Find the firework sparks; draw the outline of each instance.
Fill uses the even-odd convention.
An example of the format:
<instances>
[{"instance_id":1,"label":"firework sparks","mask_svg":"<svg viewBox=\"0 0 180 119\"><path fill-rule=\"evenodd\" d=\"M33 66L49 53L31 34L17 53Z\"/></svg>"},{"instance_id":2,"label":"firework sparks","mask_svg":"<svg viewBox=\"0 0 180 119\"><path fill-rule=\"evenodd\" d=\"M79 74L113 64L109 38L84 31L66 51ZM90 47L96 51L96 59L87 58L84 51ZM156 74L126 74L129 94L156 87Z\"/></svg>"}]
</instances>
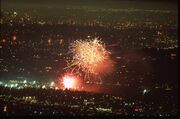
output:
<instances>
[{"instance_id":1,"label":"firework sparks","mask_svg":"<svg viewBox=\"0 0 180 119\"><path fill-rule=\"evenodd\" d=\"M87 74L92 74L97 75L102 73L106 73L106 71L110 71L108 70L112 68L110 68L108 69L109 66L113 64L112 63L109 58L110 52L105 49L105 44L104 45L102 41L96 38L94 39L90 39L82 41L83 40L77 40L70 45L70 52L71 52L73 56L71 61L68 63L68 67L76 67L72 70L77 69L79 72L80 68L83 72L89 73Z\"/></svg>"},{"instance_id":2,"label":"firework sparks","mask_svg":"<svg viewBox=\"0 0 180 119\"><path fill-rule=\"evenodd\" d=\"M72 76L66 75L68 76L64 76L63 79L63 81L64 87L68 89L73 88L74 88L75 84L75 82L76 78Z\"/></svg>"}]
</instances>

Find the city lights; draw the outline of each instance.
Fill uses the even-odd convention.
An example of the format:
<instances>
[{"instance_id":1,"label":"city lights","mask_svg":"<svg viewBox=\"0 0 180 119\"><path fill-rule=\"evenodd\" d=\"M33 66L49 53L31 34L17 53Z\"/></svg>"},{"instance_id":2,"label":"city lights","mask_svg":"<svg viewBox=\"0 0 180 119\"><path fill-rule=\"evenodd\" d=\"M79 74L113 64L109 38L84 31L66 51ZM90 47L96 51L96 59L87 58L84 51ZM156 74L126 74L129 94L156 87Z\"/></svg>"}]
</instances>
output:
<instances>
[{"instance_id":1,"label":"city lights","mask_svg":"<svg viewBox=\"0 0 180 119\"><path fill-rule=\"evenodd\" d=\"M16 116L84 116L123 117L160 117L165 118L177 116L179 111L178 106L178 60L178 8L176 0L165 0L166 2L160 0L148 2L144 2L137 0L129 1L123 0L112 0L102 1L90 0L86 2L82 0L74 1L61 0L49 1L40 1L32 0L28 1L18 0L2 0L0 23L1 27L0 38L0 48L1 52L0 63L0 114L5 117Z\"/></svg>"}]
</instances>

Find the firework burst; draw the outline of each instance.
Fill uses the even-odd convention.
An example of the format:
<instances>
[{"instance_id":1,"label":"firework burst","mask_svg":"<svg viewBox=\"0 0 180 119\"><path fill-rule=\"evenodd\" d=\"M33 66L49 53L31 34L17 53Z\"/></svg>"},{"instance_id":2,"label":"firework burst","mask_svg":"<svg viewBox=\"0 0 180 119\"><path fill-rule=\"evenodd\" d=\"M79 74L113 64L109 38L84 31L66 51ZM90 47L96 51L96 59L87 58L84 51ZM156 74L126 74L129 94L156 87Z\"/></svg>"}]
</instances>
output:
<instances>
[{"instance_id":1,"label":"firework burst","mask_svg":"<svg viewBox=\"0 0 180 119\"><path fill-rule=\"evenodd\" d=\"M90 74L97 75L109 72L110 69L112 69L108 67L113 64L112 63L110 60L109 56L111 53L105 49L105 44L100 40L97 39L99 38L94 38L96 39L77 40L72 43L69 48L70 48L70 53L72 54L72 58L68 63L68 67L70 67L73 69L72 71L76 70L77 72L82 71L86 73L86 74Z\"/></svg>"}]
</instances>

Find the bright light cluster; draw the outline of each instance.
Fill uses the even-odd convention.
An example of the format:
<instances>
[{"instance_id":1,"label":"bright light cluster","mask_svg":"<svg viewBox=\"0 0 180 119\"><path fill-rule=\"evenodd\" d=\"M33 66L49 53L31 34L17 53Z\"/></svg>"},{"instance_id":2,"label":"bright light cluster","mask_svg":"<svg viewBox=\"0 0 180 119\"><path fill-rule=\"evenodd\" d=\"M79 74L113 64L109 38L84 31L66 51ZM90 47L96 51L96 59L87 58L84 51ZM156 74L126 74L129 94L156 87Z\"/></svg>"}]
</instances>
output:
<instances>
[{"instance_id":1,"label":"bright light cluster","mask_svg":"<svg viewBox=\"0 0 180 119\"><path fill-rule=\"evenodd\" d=\"M81 40L77 40L71 44L70 49L70 50L73 55L73 57L69 65L70 67L72 66L76 66L79 68L77 69L82 69L82 71L94 74L97 74L97 68L99 71L99 66L102 65L106 65L104 64L103 64L105 60L109 59L109 56L110 52L109 52L105 49L105 45L101 41L96 38L95 39Z\"/></svg>"},{"instance_id":2,"label":"bright light cluster","mask_svg":"<svg viewBox=\"0 0 180 119\"><path fill-rule=\"evenodd\" d=\"M72 76L67 75L63 77L63 83L64 87L68 89L73 88L74 88L75 82L75 78Z\"/></svg>"}]
</instances>

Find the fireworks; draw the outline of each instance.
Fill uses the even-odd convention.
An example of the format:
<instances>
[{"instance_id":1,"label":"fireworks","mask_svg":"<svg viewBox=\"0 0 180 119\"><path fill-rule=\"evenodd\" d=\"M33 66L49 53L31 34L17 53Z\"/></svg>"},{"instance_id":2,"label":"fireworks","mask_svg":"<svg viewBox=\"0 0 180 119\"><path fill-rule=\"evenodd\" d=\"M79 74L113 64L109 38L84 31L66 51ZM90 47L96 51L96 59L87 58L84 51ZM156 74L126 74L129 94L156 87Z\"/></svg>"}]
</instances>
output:
<instances>
[{"instance_id":1,"label":"fireworks","mask_svg":"<svg viewBox=\"0 0 180 119\"><path fill-rule=\"evenodd\" d=\"M74 74L70 73L66 73L65 75L60 78L60 80L59 80L62 85L57 87L59 87L63 86L61 87L69 89L74 90L79 90L82 88L81 85L82 87L81 82L81 78L78 76Z\"/></svg>"},{"instance_id":2,"label":"fireworks","mask_svg":"<svg viewBox=\"0 0 180 119\"><path fill-rule=\"evenodd\" d=\"M68 88L73 88L75 84L75 77L67 75L68 76L64 76L63 79L63 81L64 87L70 89Z\"/></svg>"},{"instance_id":3,"label":"fireworks","mask_svg":"<svg viewBox=\"0 0 180 119\"><path fill-rule=\"evenodd\" d=\"M69 63L68 61L68 67L74 67L73 70L75 69L79 71L80 70L81 70L86 73L91 74L97 75L102 73L106 73L110 69L112 69L108 67L111 65L112 67L112 63L109 58L110 52L105 49L105 45L102 41L95 38L96 39L78 40L77 40L70 45L70 53L72 53L72 59Z\"/></svg>"}]
</instances>

